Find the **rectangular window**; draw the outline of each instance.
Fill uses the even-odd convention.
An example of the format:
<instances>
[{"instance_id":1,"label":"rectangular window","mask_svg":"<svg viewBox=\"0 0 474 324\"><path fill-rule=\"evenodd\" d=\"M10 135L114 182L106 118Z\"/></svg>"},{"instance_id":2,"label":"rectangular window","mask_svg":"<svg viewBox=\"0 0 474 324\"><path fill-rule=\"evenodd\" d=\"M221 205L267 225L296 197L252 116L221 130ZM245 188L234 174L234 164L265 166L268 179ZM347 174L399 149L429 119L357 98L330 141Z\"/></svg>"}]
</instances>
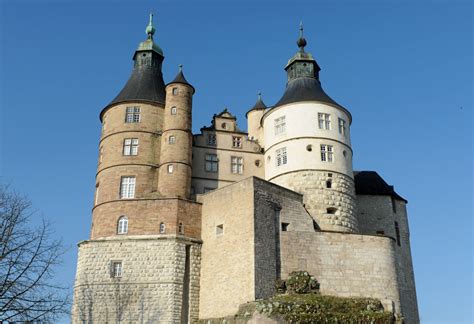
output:
<instances>
[{"instance_id":1,"label":"rectangular window","mask_svg":"<svg viewBox=\"0 0 474 324\"><path fill-rule=\"evenodd\" d=\"M243 158L241 157L236 157L232 156L231 159L231 172L235 174L242 174L243 172Z\"/></svg>"},{"instance_id":2,"label":"rectangular window","mask_svg":"<svg viewBox=\"0 0 474 324\"><path fill-rule=\"evenodd\" d=\"M113 261L111 265L111 276L115 278L119 278L122 277L122 270L123 270L122 266L122 262L120 261Z\"/></svg>"},{"instance_id":3,"label":"rectangular window","mask_svg":"<svg viewBox=\"0 0 474 324\"><path fill-rule=\"evenodd\" d=\"M100 164L103 160L103 154L104 150L103 147L100 147L99 152L99 162Z\"/></svg>"},{"instance_id":4,"label":"rectangular window","mask_svg":"<svg viewBox=\"0 0 474 324\"><path fill-rule=\"evenodd\" d=\"M339 118L338 120L339 128L339 133L343 135L344 137L346 134L346 123L344 119Z\"/></svg>"},{"instance_id":5,"label":"rectangular window","mask_svg":"<svg viewBox=\"0 0 474 324\"><path fill-rule=\"evenodd\" d=\"M125 122L128 123L136 123L140 122L140 107L135 106L133 107L127 107L126 110L126 115Z\"/></svg>"},{"instance_id":6,"label":"rectangular window","mask_svg":"<svg viewBox=\"0 0 474 324\"><path fill-rule=\"evenodd\" d=\"M286 120L285 115L274 120L275 128L275 135L282 134L286 132Z\"/></svg>"},{"instance_id":7,"label":"rectangular window","mask_svg":"<svg viewBox=\"0 0 474 324\"><path fill-rule=\"evenodd\" d=\"M333 162L333 146L331 145L327 145L323 144L320 146L321 150L321 161L326 162Z\"/></svg>"},{"instance_id":8,"label":"rectangular window","mask_svg":"<svg viewBox=\"0 0 474 324\"><path fill-rule=\"evenodd\" d=\"M216 134L208 134L207 137L207 144L212 146L216 146L217 143L216 138Z\"/></svg>"},{"instance_id":9,"label":"rectangular window","mask_svg":"<svg viewBox=\"0 0 474 324\"><path fill-rule=\"evenodd\" d=\"M168 141L169 144L175 144L176 142L176 137L172 135L173 136L169 136Z\"/></svg>"},{"instance_id":10,"label":"rectangular window","mask_svg":"<svg viewBox=\"0 0 474 324\"><path fill-rule=\"evenodd\" d=\"M224 225L222 224L218 225L216 227L216 236L220 236L223 235L224 231Z\"/></svg>"},{"instance_id":11,"label":"rectangular window","mask_svg":"<svg viewBox=\"0 0 474 324\"><path fill-rule=\"evenodd\" d=\"M172 89L172 94L174 95L178 95L178 88L176 87Z\"/></svg>"},{"instance_id":12,"label":"rectangular window","mask_svg":"<svg viewBox=\"0 0 474 324\"><path fill-rule=\"evenodd\" d=\"M206 154L205 157L205 171L210 172L217 172L218 170L218 159L216 154Z\"/></svg>"},{"instance_id":13,"label":"rectangular window","mask_svg":"<svg viewBox=\"0 0 474 324\"><path fill-rule=\"evenodd\" d=\"M282 147L284 148L278 149L276 151L276 166L280 166L286 164L287 164L287 152L286 147Z\"/></svg>"},{"instance_id":14,"label":"rectangular window","mask_svg":"<svg viewBox=\"0 0 474 324\"><path fill-rule=\"evenodd\" d=\"M123 155L127 156L132 155L137 155L138 153L138 139L134 138L124 139L123 150Z\"/></svg>"},{"instance_id":15,"label":"rectangular window","mask_svg":"<svg viewBox=\"0 0 474 324\"><path fill-rule=\"evenodd\" d=\"M233 147L236 148L242 148L242 137L237 136L233 136L232 139L233 139L232 144L233 142Z\"/></svg>"},{"instance_id":16,"label":"rectangular window","mask_svg":"<svg viewBox=\"0 0 474 324\"><path fill-rule=\"evenodd\" d=\"M174 169L174 168L173 164L169 164L168 167L168 173L173 173Z\"/></svg>"},{"instance_id":17,"label":"rectangular window","mask_svg":"<svg viewBox=\"0 0 474 324\"><path fill-rule=\"evenodd\" d=\"M135 189L136 179L135 177L126 176L121 178L120 195L120 199L125 199L134 198L135 193Z\"/></svg>"},{"instance_id":18,"label":"rectangular window","mask_svg":"<svg viewBox=\"0 0 474 324\"><path fill-rule=\"evenodd\" d=\"M177 113L177 108L176 107L172 107L171 110L171 115L176 115Z\"/></svg>"},{"instance_id":19,"label":"rectangular window","mask_svg":"<svg viewBox=\"0 0 474 324\"><path fill-rule=\"evenodd\" d=\"M331 125L330 114L320 113L318 113L318 119L319 129L324 129L329 130Z\"/></svg>"}]
</instances>

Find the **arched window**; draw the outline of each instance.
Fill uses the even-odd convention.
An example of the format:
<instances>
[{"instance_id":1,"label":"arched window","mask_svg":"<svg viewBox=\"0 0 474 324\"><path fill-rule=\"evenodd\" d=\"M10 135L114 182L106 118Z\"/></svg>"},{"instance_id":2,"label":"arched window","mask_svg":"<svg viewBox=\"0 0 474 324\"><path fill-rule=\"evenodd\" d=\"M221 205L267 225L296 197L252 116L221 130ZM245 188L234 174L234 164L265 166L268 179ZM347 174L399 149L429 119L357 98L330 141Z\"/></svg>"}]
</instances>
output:
<instances>
[{"instance_id":1,"label":"arched window","mask_svg":"<svg viewBox=\"0 0 474 324\"><path fill-rule=\"evenodd\" d=\"M128 231L128 218L125 216L121 216L118 221L117 232L119 234L126 234Z\"/></svg>"},{"instance_id":2,"label":"arched window","mask_svg":"<svg viewBox=\"0 0 474 324\"><path fill-rule=\"evenodd\" d=\"M159 226L159 230L161 234L165 233L166 229L166 227L164 223L162 221Z\"/></svg>"},{"instance_id":3,"label":"arched window","mask_svg":"<svg viewBox=\"0 0 474 324\"><path fill-rule=\"evenodd\" d=\"M326 187L328 188L332 188L332 181L331 180L327 180L326 183Z\"/></svg>"},{"instance_id":4,"label":"arched window","mask_svg":"<svg viewBox=\"0 0 474 324\"><path fill-rule=\"evenodd\" d=\"M184 226L182 222L180 222L178 228L179 235L180 234L184 234Z\"/></svg>"}]
</instances>

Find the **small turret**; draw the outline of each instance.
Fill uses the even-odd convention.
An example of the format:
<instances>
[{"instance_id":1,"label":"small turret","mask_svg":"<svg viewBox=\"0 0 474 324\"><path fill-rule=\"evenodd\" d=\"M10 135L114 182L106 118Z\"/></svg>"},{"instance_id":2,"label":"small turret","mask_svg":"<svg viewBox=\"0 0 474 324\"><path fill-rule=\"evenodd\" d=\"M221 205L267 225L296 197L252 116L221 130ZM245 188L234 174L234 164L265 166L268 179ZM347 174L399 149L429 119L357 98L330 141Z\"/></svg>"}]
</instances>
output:
<instances>
[{"instance_id":1,"label":"small turret","mask_svg":"<svg viewBox=\"0 0 474 324\"><path fill-rule=\"evenodd\" d=\"M249 139L257 141L262 147L264 145L263 136L263 130L261 126L261 119L264 114L267 107L263 101L261 92L259 92L257 101L253 107L246 113L247 121L248 119L248 133Z\"/></svg>"},{"instance_id":2,"label":"small turret","mask_svg":"<svg viewBox=\"0 0 474 324\"><path fill-rule=\"evenodd\" d=\"M178 197L189 198L191 189L192 149L192 97L195 91L194 87L188 83L184 76L181 65L180 64L178 75L166 87L166 103L165 105L159 171L158 190L163 197Z\"/></svg>"}]
</instances>

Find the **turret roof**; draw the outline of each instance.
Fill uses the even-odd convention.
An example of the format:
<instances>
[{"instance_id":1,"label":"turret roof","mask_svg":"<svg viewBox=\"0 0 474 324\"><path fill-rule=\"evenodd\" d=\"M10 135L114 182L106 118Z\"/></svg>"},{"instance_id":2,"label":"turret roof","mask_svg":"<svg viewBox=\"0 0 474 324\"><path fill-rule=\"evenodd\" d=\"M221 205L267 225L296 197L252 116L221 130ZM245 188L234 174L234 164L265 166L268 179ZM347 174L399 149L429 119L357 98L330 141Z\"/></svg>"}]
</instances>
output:
<instances>
[{"instance_id":1,"label":"turret roof","mask_svg":"<svg viewBox=\"0 0 474 324\"><path fill-rule=\"evenodd\" d=\"M190 86L193 90L193 94L195 92L195 88L188 82L184 76L182 67L183 67L180 63L179 67L179 71L175 78L170 82L168 84L178 83L183 84Z\"/></svg>"}]
</instances>

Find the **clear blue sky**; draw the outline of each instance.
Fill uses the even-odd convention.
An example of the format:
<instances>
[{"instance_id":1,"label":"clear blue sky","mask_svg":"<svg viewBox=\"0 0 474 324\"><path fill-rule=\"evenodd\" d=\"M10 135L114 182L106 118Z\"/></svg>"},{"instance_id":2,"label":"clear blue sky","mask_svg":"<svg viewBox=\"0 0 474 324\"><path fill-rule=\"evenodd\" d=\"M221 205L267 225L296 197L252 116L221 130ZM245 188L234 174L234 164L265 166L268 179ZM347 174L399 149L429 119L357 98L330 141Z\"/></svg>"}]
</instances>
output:
<instances>
[{"instance_id":1,"label":"clear blue sky","mask_svg":"<svg viewBox=\"0 0 474 324\"><path fill-rule=\"evenodd\" d=\"M98 112L114 98L125 83L132 68L132 55L139 42L144 40L149 10L155 11L157 33L155 39L165 52L164 71L165 81L170 81L176 73L178 64L184 64L186 78L197 88L194 103L194 132L209 123L213 114L227 107L238 116L241 128L246 128L245 113L255 102L257 92L262 91L266 105L272 105L280 98L285 86L284 65L297 49L295 44L300 20L304 22L308 50L314 55L322 69L321 80L326 92L353 113L352 136L355 170L377 170L408 202L412 248L420 314L423 323L472 323L472 201L473 7L471 1L212 1L4 1L0 3L1 52L0 92L1 96L1 173L3 180L30 197L37 209L53 222L55 230L71 248L66 256L64 266L57 274L57 280L72 287L77 254L76 243L89 235L100 129Z\"/></svg>"}]
</instances>

